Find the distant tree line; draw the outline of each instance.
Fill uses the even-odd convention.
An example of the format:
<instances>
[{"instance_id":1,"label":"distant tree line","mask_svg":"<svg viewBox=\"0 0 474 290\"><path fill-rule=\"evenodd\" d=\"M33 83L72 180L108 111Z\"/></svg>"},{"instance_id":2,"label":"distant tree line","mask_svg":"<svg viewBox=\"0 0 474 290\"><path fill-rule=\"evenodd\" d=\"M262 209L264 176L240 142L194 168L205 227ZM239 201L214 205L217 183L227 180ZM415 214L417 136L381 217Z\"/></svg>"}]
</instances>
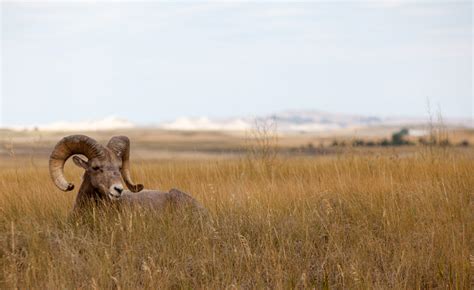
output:
<instances>
[{"instance_id":1,"label":"distant tree line","mask_svg":"<svg viewBox=\"0 0 474 290\"><path fill-rule=\"evenodd\" d=\"M451 143L447 137L441 138L432 134L425 137L421 137L416 141L408 140L409 133L409 129L403 127L402 129L393 133L390 139L386 138L379 140L371 140L355 139L350 141L346 140L334 140L329 146L334 148L351 146L354 147L378 147L401 146L412 146L416 145L429 146L436 146L445 147L452 146L467 147L471 145L467 139L455 144ZM324 154L328 152L328 146L326 146L322 143L316 146L310 142L310 143L296 147L289 148L289 152L295 153L316 154Z\"/></svg>"},{"instance_id":2,"label":"distant tree line","mask_svg":"<svg viewBox=\"0 0 474 290\"><path fill-rule=\"evenodd\" d=\"M403 128L398 131L393 133L390 139L385 138L379 141L368 141L361 139L356 139L352 141L351 146L355 147L390 146L399 146L416 145L416 143L407 139L409 135L409 131L407 128ZM431 134L428 138L422 137L418 138L418 144L428 146L448 146L455 145L465 147L470 146L469 141L465 139L457 144L452 144L447 137L443 138L437 138ZM347 146L346 142L342 141L340 142L336 140L331 144L333 147L340 146Z\"/></svg>"}]
</instances>

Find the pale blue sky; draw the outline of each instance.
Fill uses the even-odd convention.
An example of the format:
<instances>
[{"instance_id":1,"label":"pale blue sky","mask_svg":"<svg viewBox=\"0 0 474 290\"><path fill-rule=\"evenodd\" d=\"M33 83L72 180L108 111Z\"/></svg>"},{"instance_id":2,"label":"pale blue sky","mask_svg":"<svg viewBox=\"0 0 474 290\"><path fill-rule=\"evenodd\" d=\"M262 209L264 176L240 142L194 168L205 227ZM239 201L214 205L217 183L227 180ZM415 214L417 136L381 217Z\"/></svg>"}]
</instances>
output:
<instances>
[{"instance_id":1,"label":"pale blue sky","mask_svg":"<svg viewBox=\"0 0 474 290\"><path fill-rule=\"evenodd\" d=\"M61 120L73 121L115 115L141 123L155 123L183 116L201 116L218 117L266 114L291 109L308 109L381 116L394 115L425 116L427 96L436 107L439 103L444 116L473 117L472 71L472 1L398 1L354 2L265 3L261 2L159 3L125 3L103 2L98 4L49 2L31 3L1 2L1 122L5 125L45 123Z\"/></svg>"}]
</instances>

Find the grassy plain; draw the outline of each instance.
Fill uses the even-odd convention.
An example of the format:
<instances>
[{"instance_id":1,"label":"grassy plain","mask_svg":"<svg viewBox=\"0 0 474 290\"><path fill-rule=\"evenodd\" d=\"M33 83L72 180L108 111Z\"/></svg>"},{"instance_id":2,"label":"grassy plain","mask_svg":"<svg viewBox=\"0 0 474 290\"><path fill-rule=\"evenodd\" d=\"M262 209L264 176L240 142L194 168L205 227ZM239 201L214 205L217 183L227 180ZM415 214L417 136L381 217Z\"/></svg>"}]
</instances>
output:
<instances>
[{"instance_id":1,"label":"grassy plain","mask_svg":"<svg viewBox=\"0 0 474 290\"><path fill-rule=\"evenodd\" d=\"M175 149L156 154L155 143L146 133L141 136L133 136L132 172L135 180L151 188L167 190L176 187L192 194L210 211L210 220L202 220L186 212L155 213L144 210L127 210L120 212L96 210L82 220L67 219L74 201L74 193L64 193L55 188L48 175L46 156L59 136L10 136L11 143L5 137L0 169L0 288L45 289L61 289L212 288L351 288L362 289L447 288L468 289L473 286L474 170L474 153L472 147L429 150L421 147L333 151L323 155L306 156L282 154L272 158L257 155L217 154L222 151L193 150L192 148L225 148L244 143L240 137L198 136L179 137L193 142L180 143L176 136L160 141ZM77 186L80 182L81 170L68 163L65 173ZM102 136L96 135L97 140L107 140Z\"/></svg>"}]
</instances>

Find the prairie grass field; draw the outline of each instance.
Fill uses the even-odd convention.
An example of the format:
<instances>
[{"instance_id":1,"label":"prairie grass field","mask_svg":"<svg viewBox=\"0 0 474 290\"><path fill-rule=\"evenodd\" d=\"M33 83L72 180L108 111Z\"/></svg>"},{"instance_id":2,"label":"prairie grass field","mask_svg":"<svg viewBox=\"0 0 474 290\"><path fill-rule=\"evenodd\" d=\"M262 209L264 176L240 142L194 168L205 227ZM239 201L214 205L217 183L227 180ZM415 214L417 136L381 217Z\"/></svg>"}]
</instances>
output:
<instances>
[{"instance_id":1,"label":"prairie grass field","mask_svg":"<svg viewBox=\"0 0 474 290\"><path fill-rule=\"evenodd\" d=\"M256 156L159 159L132 158L132 177L147 187L165 190L178 188L191 194L209 210L209 217L196 216L184 210L158 213L143 209L105 210L97 207L77 220L69 217L77 190L65 193L58 190L50 179L45 155L34 159L24 156L2 157L0 172L0 289L154 289L301 288L390 289L437 288L469 289L473 286L474 170L474 153L472 148L428 149L417 147L406 154L389 150L375 150L370 154L354 151L322 156L277 156L269 159ZM65 175L78 186L83 172L68 161Z\"/></svg>"},{"instance_id":2,"label":"prairie grass field","mask_svg":"<svg viewBox=\"0 0 474 290\"><path fill-rule=\"evenodd\" d=\"M474 195L473 0L217 1L66 1L0 0L0 290L195 290L274 289L413 290L474 290Z\"/></svg>"}]
</instances>

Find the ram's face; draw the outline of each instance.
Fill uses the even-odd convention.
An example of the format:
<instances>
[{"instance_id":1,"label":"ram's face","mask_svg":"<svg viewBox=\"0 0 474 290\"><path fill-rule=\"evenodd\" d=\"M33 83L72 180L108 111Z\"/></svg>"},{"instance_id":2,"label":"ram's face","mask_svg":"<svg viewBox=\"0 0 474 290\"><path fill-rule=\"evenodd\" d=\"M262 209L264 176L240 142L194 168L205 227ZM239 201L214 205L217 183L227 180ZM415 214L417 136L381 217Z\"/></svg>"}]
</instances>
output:
<instances>
[{"instance_id":1,"label":"ram's face","mask_svg":"<svg viewBox=\"0 0 474 290\"><path fill-rule=\"evenodd\" d=\"M86 178L89 178L91 184L98 193L103 197L107 197L111 199L116 199L120 198L124 188L122 184L121 167L123 162L113 153L107 150L106 158L93 158L87 161L77 156L73 156L74 163L79 166L85 169Z\"/></svg>"}]
</instances>

